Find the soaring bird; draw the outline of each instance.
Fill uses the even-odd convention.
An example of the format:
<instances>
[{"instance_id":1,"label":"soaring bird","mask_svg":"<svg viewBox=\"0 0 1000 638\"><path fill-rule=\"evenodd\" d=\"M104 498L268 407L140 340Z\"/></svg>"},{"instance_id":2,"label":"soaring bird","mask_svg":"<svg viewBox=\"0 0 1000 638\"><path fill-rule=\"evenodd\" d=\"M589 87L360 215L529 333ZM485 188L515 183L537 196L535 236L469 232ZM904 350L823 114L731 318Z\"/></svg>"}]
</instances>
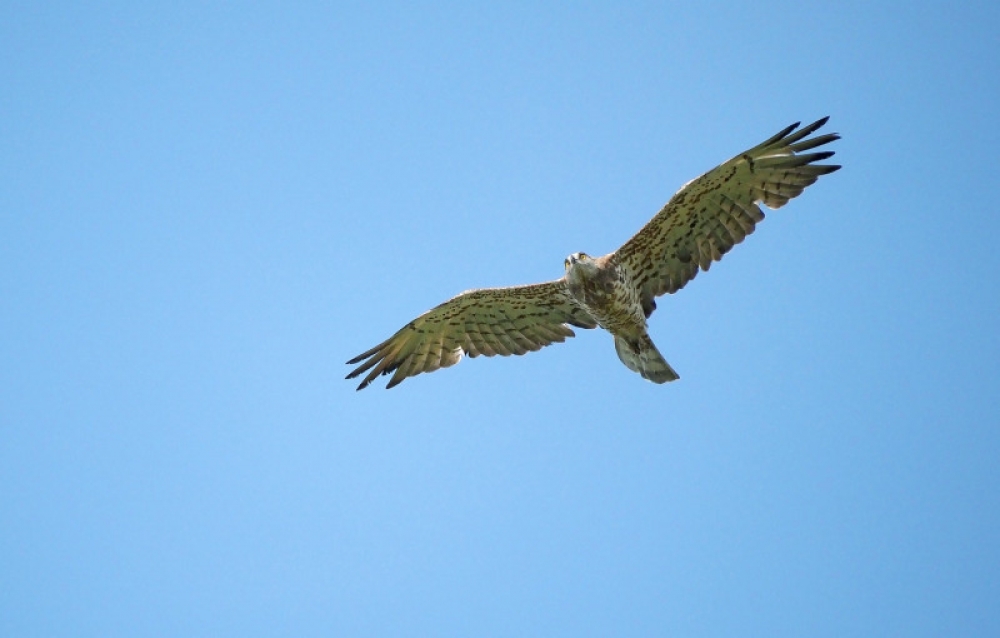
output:
<instances>
[{"instance_id":1,"label":"soaring bird","mask_svg":"<svg viewBox=\"0 0 1000 638\"><path fill-rule=\"evenodd\" d=\"M836 132L808 138L828 121L827 116L799 130L798 122L682 186L643 228L616 251L598 258L579 252L565 258L562 278L537 284L466 291L415 318L388 339L346 362L358 366L347 375L348 380L367 372L357 389L365 389L377 376L392 374L386 388L392 388L407 378L456 364L465 356L521 355L575 335L570 326L585 328L602 327L613 335L616 352L626 367L657 384L680 378L654 345L647 331L647 320L656 307L655 296L676 292L751 233L764 216L758 204L777 210L818 179L841 168L837 165L816 163L835 155L832 151L802 153L840 139Z\"/></svg>"}]
</instances>

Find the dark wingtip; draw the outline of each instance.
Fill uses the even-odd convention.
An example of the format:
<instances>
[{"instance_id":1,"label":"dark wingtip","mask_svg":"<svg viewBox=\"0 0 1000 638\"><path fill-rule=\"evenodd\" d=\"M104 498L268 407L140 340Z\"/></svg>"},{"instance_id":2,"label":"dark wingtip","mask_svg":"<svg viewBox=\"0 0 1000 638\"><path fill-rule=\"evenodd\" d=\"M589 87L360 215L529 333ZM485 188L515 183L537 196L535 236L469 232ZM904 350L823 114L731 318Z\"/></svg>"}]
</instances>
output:
<instances>
[{"instance_id":1,"label":"dark wingtip","mask_svg":"<svg viewBox=\"0 0 1000 638\"><path fill-rule=\"evenodd\" d=\"M831 116L825 116L812 123L805 127L809 133L816 131L827 123L830 117Z\"/></svg>"},{"instance_id":2,"label":"dark wingtip","mask_svg":"<svg viewBox=\"0 0 1000 638\"><path fill-rule=\"evenodd\" d=\"M356 364L361 362L365 359L371 356L380 350L389 340L381 343L358 355L346 362L347 365L351 365Z\"/></svg>"},{"instance_id":3,"label":"dark wingtip","mask_svg":"<svg viewBox=\"0 0 1000 638\"><path fill-rule=\"evenodd\" d=\"M761 147L766 147L783 139L797 129L802 122L796 122L781 130L777 133L760 144Z\"/></svg>"}]
</instances>

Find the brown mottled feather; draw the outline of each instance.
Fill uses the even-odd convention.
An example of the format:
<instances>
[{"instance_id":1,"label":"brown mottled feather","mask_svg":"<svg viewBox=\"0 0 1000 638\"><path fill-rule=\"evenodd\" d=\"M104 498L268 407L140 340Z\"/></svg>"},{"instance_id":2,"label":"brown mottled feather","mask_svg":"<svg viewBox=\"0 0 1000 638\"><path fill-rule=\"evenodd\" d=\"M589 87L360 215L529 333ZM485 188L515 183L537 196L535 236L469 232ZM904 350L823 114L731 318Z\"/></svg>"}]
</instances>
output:
<instances>
[{"instance_id":1,"label":"brown mottled feather","mask_svg":"<svg viewBox=\"0 0 1000 638\"><path fill-rule=\"evenodd\" d=\"M551 282L517 287L481 289L465 292L425 313L405 326L389 339L347 362L351 365L360 364L346 378L351 379L368 372L357 389L363 389L380 375L392 374L386 388L391 388L408 377L454 365L466 354L470 356L521 355L574 335L568 324L584 328L596 328L596 322L568 293L563 279Z\"/></svg>"},{"instance_id":2,"label":"brown mottled feather","mask_svg":"<svg viewBox=\"0 0 1000 638\"><path fill-rule=\"evenodd\" d=\"M822 175L838 170L841 166L816 163L833 156L833 152L803 153L838 139L837 133L808 137L827 122L825 118L799 130L798 122L683 186L656 216L616 252L595 260L603 267L620 268L618 281L631 287L624 290L647 318L656 307L654 297L679 290L751 233L764 216L758 204L779 209ZM454 365L464 356L521 355L575 335L568 325L594 329L598 322L569 292L566 277L557 281L518 287L482 289L465 292L416 318L389 339L347 362L358 366L346 377L350 379L366 374L357 389L364 388L380 375L392 375L386 388L393 387L409 377ZM643 355L635 355L616 338L616 348L623 363L659 384L679 378L648 338L643 323L642 332L649 344ZM609 309L608 318L626 317L636 308L620 307ZM654 354L661 364L659 376L649 371L649 360Z\"/></svg>"},{"instance_id":3,"label":"brown mottled feather","mask_svg":"<svg viewBox=\"0 0 1000 638\"><path fill-rule=\"evenodd\" d=\"M797 131L798 123L791 125L759 145L744 152L683 186L656 216L613 255L618 263L628 269L637 284L644 304L656 296L675 292L696 276L699 268L706 271L736 244L740 243L765 216L757 204L762 203L773 209L783 206L821 176L838 170L841 166L815 164L832 156L833 152L797 154L839 139L836 133L805 139L829 119L823 118Z\"/></svg>"}]
</instances>

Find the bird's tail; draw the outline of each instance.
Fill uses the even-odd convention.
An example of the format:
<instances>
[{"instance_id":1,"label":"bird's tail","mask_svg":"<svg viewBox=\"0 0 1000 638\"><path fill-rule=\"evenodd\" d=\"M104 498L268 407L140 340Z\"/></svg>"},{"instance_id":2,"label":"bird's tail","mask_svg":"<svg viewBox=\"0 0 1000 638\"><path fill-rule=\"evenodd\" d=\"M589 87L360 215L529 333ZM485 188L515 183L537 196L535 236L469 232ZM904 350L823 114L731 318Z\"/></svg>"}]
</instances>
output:
<instances>
[{"instance_id":1,"label":"bird's tail","mask_svg":"<svg viewBox=\"0 0 1000 638\"><path fill-rule=\"evenodd\" d=\"M620 359L629 369L639 373L642 377L655 383L664 383L679 379L679 376L665 360L647 334L643 332L641 336L633 341L615 334L615 345L617 353Z\"/></svg>"}]
</instances>

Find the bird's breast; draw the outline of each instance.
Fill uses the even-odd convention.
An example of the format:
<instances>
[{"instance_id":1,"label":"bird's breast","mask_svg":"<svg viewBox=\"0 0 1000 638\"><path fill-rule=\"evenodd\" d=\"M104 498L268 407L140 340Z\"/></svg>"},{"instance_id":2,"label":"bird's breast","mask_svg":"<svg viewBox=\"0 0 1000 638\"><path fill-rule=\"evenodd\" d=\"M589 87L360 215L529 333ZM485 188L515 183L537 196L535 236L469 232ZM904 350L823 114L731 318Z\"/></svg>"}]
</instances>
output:
<instances>
[{"instance_id":1,"label":"bird's breast","mask_svg":"<svg viewBox=\"0 0 1000 638\"><path fill-rule=\"evenodd\" d=\"M596 276L569 284L570 292L587 310L601 326L613 333L629 332L637 325L644 325L644 314L637 296L631 288L629 281L615 270L600 271Z\"/></svg>"}]
</instances>

